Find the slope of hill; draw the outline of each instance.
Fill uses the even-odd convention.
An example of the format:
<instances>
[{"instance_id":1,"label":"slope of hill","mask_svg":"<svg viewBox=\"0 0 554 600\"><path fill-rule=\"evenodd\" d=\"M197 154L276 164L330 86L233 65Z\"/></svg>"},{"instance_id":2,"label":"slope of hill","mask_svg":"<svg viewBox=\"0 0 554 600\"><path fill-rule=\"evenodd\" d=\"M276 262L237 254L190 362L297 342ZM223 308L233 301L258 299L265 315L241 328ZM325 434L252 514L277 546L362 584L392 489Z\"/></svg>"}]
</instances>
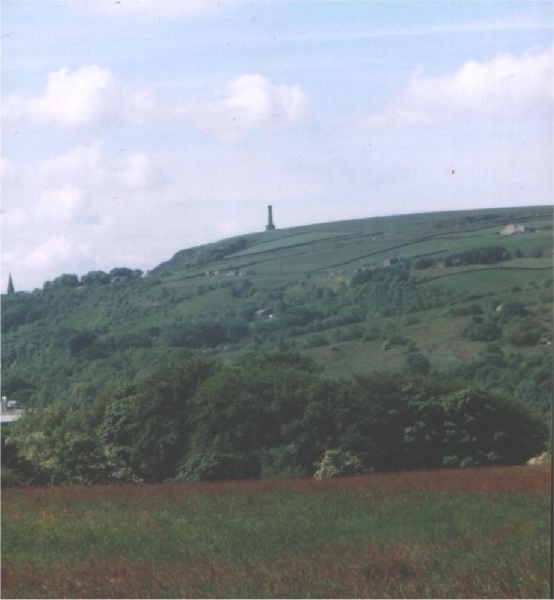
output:
<instances>
[{"instance_id":1,"label":"slope of hill","mask_svg":"<svg viewBox=\"0 0 554 600\"><path fill-rule=\"evenodd\" d=\"M200 353L220 356L223 360L239 360L253 352L276 349L299 352L314 359L332 377L378 370L418 371L445 370L509 393L546 414L550 406L551 389L552 285L552 208L545 206L408 215L320 224L242 236L179 252L143 277L129 273L115 281L109 277L60 277L41 290L2 297L3 369L3 393L24 403L45 404L58 397L76 401L91 399L106 385L129 380L175 359ZM530 233L502 236L499 231L509 223L522 223Z\"/></svg>"}]
</instances>

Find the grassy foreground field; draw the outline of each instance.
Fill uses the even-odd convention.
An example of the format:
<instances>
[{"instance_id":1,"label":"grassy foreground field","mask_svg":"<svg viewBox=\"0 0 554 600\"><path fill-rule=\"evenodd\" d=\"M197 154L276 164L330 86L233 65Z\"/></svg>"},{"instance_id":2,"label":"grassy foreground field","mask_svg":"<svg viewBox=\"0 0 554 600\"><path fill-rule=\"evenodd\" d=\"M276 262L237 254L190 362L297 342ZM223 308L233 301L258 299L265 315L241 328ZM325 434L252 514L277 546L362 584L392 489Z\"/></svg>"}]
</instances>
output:
<instances>
[{"instance_id":1,"label":"grassy foreground field","mask_svg":"<svg viewBox=\"0 0 554 600\"><path fill-rule=\"evenodd\" d=\"M208 484L179 484L13 489L2 491L2 598L126 598L249 597L484 598L545 598L549 596L550 491L550 466L532 467L508 467L374 475L331 480L270 480Z\"/></svg>"}]
</instances>

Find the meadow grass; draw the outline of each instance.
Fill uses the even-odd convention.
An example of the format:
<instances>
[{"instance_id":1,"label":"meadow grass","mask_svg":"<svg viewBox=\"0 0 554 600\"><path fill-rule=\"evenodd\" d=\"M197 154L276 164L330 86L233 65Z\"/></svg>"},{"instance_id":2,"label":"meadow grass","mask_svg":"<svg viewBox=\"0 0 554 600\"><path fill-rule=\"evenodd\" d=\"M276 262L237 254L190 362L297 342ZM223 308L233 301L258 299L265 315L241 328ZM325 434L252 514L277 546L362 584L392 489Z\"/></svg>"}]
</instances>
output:
<instances>
[{"instance_id":1,"label":"meadow grass","mask_svg":"<svg viewBox=\"0 0 554 600\"><path fill-rule=\"evenodd\" d=\"M16 489L3 491L2 518L3 598L54 598L315 597L388 597L527 598L548 597L550 511L550 467L534 467L492 468L373 475L335 480L270 480L196 484L178 484Z\"/></svg>"}]
</instances>

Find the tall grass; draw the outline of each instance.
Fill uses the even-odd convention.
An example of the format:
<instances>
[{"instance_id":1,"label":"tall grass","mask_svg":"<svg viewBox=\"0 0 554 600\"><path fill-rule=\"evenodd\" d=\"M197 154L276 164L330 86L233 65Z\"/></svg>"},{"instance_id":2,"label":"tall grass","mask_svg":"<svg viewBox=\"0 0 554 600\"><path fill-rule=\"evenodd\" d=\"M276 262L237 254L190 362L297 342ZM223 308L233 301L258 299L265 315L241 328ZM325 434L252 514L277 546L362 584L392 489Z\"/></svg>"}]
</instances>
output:
<instances>
[{"instance_id":1,"label":"tall grass","mask_svg":"<svg viewBox=\"0 0 554 600\"><path fill-rule=\"evenodd\" d=\"M84 598L281 597L388 597L527 598L548 597L550 515L549 511L549 467L495 468L377 475L337 480L271 480L211 484L72 487L49 489L13 489L3 492L2 518L3 598L56 597Z\"/></svg>"}]
</instances>

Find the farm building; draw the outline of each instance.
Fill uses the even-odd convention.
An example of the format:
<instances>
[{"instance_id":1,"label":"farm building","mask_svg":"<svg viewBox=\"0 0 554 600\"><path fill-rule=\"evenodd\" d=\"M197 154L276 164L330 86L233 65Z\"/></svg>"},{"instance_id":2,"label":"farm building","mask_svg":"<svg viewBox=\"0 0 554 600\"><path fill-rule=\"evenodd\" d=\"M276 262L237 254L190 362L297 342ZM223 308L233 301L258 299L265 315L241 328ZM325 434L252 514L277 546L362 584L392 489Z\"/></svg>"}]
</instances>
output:
<instances>
[{"instance_id":1,"label":"farm building","mask_svg":"<svg viewBox=\"0 0 554 600\"><path fill-rule=\"evenodd\" d=\"M500 235L512 235L528 233L532 231L532 229L520 224L509 224L500 231Z\"/></svg>"},{"instance_id":2,"label":"farm building","mask_svg":"<svg viewBox=\"0 0 554 600\"><path fill-rule=\"evenodd\" d=\"M390 267L402 263L401 259L394 257L387 257L383 259L382 263L382 267Z\"/></svg>"}]
</instances>

